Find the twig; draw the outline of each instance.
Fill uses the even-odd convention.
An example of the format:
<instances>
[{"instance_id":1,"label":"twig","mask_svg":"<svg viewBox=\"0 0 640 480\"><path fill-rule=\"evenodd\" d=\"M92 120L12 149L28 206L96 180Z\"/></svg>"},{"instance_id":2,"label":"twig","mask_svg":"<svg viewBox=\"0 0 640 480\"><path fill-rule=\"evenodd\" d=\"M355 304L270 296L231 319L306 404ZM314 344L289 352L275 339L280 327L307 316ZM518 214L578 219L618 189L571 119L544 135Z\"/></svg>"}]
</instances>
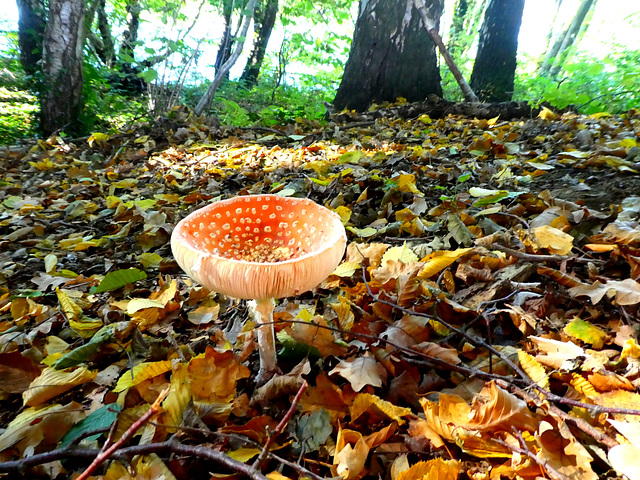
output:
<instances>
[{"instance_id":1,"label":"twig","mask_svg":"<svg viewBox=\"0 0 640 480\"><path fill-rule=\"evenodd\" d=\"M160 412L161 408L160 404L168 394L170 390L169 386L160 393L155 401L151 406L148 411L143 414L138 420L134 422L114 444L99 453L91 464L76 480L86 480L95 470L99 466L133 436L137 430L153 416Z\"/></svg>"},{"instance_id":2,"label":"twig","mask_svg":"<svg viewBox=\"0 0 640 480\"><path fill-rule=\"evenodd\" d=\"M578 263L599 263L603 261L591 258L574 257L558 255L551 255L529 254L500 245L496 244L490 244L485 248L501 251L516 258L533 262L553 262L572 261Z\"/></svg>"},{"instance_id":3,"label":"twig","mask_svg":"<svg viewBox=\"0 0 640 480\"><path fill-rule=\"evenodd\" d=\"M260 465L269 454L269 450L275 439L286 427L293 414L302 395L308 386L307 380L304 380L293 400L290 407L285 415L276 427L272 434L269 435L265 444L259 456L251 467L257 470Z\"/></svg>"},{"instance_id":4,"label":"twig","mask_svg":"<svg viewBox=\"0 0 640 480\"><path fill-rule=\"evenodd\" d=\"M213 461L234 471L245 475L253 480L269 480L265 476L251 467L234 459L223 453L204 446L195 446L185 445L173 440L164 442L139 445L123 448L114 451L109 454L108 458L125 459L137 455L167 452L207 459ZM102 453L97 449L87 449L65 448L12 461L0 463L0 473L17 472L22 472L25 468L58 460L73 458L84 459L95 458Z\"/></svg>"},{"instance_id":5,"label":"twig","mask_svg":"<svg viewBox=\"0 0 640 480\"><path fill-rule=\"evenodd\" d=\"M610 448L611 448L619 444L615 440L597 429L584 419L572 416L547 401L546 406L551 414L555 415L563 420L574 424L579 430L595 439L597 442L601 443ZM543 399L534 395L530 392L512 386L509 390L514 394L535 405L541 406L543 402Z\"/></svg>"},{"instance_id":6,"label":"twig","mask_svg":"<svg viewBox=\"0 0 640 480\"><path fill-rule=\"evenodd\" d=\"M517 429L513 428L513 432L521 446L522 447L516 447L504 441L504 440L495 438L494 441L499 444L505 446L511 450L522 455L526 455L544 469L552 480L569 480L569 478L550 466L548 462L541 459L529 449L521 433Z\"/></svg>"}]
</instances>

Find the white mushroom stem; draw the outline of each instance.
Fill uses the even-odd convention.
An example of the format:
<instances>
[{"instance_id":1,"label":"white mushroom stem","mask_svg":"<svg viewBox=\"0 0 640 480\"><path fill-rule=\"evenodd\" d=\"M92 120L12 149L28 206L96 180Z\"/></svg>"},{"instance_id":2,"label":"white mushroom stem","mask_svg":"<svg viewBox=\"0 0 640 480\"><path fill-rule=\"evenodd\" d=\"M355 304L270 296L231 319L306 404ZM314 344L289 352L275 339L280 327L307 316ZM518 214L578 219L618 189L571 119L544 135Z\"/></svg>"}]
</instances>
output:
<instances>
[{"instance_id":1,"label":"white mushroom stem","mask_svg":"<svg viewBox=\"0 0 640 480\"><path fill-rule=\"evenodd\" d=\"M266 298L268 299L252 300L248 303L251 314L258 325L257 332L257 337L260 361L260 369L257 381L258 384L264 383L272 377L277 371L275 342L275 338L273 322L273 311L275 306L275 302L273 298Z\"/></svg>"}]
</instances>

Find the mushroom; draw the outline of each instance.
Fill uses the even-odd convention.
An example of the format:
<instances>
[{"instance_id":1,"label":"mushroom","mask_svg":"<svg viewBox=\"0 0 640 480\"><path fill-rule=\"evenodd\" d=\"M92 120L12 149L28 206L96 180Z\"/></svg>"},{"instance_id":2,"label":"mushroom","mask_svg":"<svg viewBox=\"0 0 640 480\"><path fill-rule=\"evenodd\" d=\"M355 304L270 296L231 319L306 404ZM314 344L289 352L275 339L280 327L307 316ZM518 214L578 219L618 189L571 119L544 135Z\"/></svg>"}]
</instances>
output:
<instances>
[{"instance_id":1,"label":"mushroom","mask_svg":"<svg viewBox=\"0 0 640 480\"><path fill-rule=\"evenodd\" d=\"M209 289L232 297L253 300L248 304L258 325L257 336L260 359L260 371L256 382L263 383L274 375L277 369L273 321L274 299L296 295L312 289L327 277L338 265L345 251L346 235L339 216L330 210L307 199L284 197L273 195L249 195L215 202L192 213L179 222L171 236L171 248L176 261L189 277Z\"/></svg>"}]
</instances>

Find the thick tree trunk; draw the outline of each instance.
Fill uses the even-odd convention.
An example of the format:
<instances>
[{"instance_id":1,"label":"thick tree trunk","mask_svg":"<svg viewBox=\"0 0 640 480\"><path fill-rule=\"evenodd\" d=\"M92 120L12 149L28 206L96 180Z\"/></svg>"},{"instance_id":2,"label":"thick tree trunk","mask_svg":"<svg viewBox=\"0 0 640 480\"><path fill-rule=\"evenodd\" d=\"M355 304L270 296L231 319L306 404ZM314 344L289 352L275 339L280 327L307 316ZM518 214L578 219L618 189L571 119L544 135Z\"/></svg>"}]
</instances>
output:
<instances>
[{"instance_id":1,"label":"thick tree trunk","mask_svg":"<svg viewBox=\"0 0 640 480\"><path fill-rule=\"evenodd\" d=\"M339 109L346 108L364 110L373 102L394 101L399 97L403 97L410 101L424 100L429 94L442 95L439 71L437 65L435 47L412 0L361 0L359 13L349 56L339 89L334 100L334 105ZM428 15L438 23L442 12L442 3L438 0L426 0Z\"/></svg>"},{"instance_id":2,"label":"thick tree trunk","mask_svg":"<svg viewBox=\"0 0 640 480\"><path fill-rule=\"evenodd\" d=\"M278 0L267 0L263 10L260 14L259 18L254 17L255 26L259 26L256 32L257 34L252 51L248 59L240 80L245 82L246 87L250 88L256 84L264 58L266 50L275 22L278 10Z\"/></svg>"},{"instance_id":3,"label":"thick tree trunk","mask_svg":"<svg viewBox=\"0 0 640 480\"><path fill-rule=\"evenodd\" d=\"M524 8L524 0L490 0L480 33L478 52L475 60L470 82L470 86L482 101L491 102L509 101L513 93L515 72L517 60L518 37Z\"/></svg>"},{"instance_id":4,"label":"thick tree trunk","mask_svg":"<svg viewBox=\"0 0 640 480\"><path fill-rule=\"evenodd\" d=\"M83 85L82 54L85 29L84 18L84 0L49 0L49 13L47 26L45 31L43 59L42 63L44 91L41 96L41 126L44 133L48 135L63 129L69 134L79 134L82 130L80 115L82 108L82 89Z\"/></svg>"},{"instance_id":5,"label":"thick tree trunk","mask_svg":"<svg viewBox=\"0 0 640 480\"><path fill-rule=\"evenodd\" d=\"M17 0L17 4L19 13L18 30L18 40L20 51L20 60L23 68L26 74L32 76L40 70L39 63L42 58L42 45L46 23L46 11L43 0Z\"/></svg>"}]
</instances>

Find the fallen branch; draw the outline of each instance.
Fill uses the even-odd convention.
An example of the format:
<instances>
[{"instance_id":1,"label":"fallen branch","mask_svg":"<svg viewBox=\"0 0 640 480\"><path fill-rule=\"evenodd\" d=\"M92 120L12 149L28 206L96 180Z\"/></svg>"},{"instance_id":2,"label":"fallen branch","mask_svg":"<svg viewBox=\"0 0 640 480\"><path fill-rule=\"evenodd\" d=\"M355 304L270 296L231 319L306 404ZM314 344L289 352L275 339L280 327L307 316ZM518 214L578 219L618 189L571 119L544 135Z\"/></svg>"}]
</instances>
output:
<instances>
[{"instance_id":1,"label":"fallen branch","mask_svg":"<svg viewBox=\"0 0 640 480\"><path fill-rule=\"evenodd\" d=\"M254 480L269 480L265 476L251 467L234 459L223 453L204 446L197 446L185 445L173 440L164 442L147 444L121 448L109 453L108 458L124 461L136 455L147 455L153 453L172 453L197 457L210 460L231 470L244 475ZM86 459L95 458L103 452L97 449L66 448L32 456L18 460L0 463L0 473L23 472L27 468L57 460L70 459Z\"/></svg>"},{"instance_id":2,"label":"fallen branch","mask_svg":"<svg viewBox=\"0 0 640 480\"><path fill-rule=\"evenodd\" d=\"M107 448L109 442L105 443L104 447L94 460L76 480L86 480L96 469L99 466L133 436L138 429L150 420L150 419L161 411L160 403L164 400L170 391L170 387L166 387L158 396L147 412L146 412L128 428L125 432L114 444Z\"/></svg>"},{"instance_id":3,"label":"fallen branch","mask_svg":"<svg viewBox=\"0 0 640 480\"><path fill-rule=\"evenodd\" d=\"M278 436L286 427L293 414L302 395L308 386L308 384L305 379L293 400L290 407L285 415L278 424L273 432L269 435L265 444L259 456L255 461L252 467L257 470L266 457L268 456L270 448L274 441L276 436Z\"/></svg>"}]
</instances>

